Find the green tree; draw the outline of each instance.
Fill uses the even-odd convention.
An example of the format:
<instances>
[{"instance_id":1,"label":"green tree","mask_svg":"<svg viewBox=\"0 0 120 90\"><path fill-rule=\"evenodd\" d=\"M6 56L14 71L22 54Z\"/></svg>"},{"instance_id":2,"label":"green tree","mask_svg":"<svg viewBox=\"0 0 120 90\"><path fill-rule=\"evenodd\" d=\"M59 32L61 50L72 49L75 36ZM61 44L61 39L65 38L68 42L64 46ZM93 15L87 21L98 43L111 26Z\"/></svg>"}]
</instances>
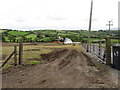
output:
<instances>
[{"instance_id":1,"label":"green tree","mask_svg":"<svg viewBox=\"0 0 120 90\"><path fill-rule=\"evenodd\" d=\"M11 35L9 35L8 38L10 41L11 43L15 38L15 37Z\"/></svg>"},{"instance_id":2,"label":"green tree","mask_svg":"<svg viewBox=\"0 0 120 90\"><path fill-rule=\"evenodd\" d=\"M5 42L6 41L4 37L2 37L2 42Z\"/></svg>"}]
</instances>

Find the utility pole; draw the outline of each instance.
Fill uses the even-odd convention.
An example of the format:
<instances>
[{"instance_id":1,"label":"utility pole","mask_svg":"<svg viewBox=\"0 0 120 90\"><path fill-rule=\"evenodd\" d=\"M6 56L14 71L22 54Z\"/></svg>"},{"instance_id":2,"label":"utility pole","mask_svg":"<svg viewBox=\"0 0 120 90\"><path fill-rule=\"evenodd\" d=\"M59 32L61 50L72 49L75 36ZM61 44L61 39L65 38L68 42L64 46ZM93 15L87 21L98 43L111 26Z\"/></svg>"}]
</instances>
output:
<instances>
[{"instance_id":1,"label":"utility pole","mask_svg":"<svg viewBox=\"0 0 120 90\"><path fill-rule=\"evenodd\" d=\"M90 43L91 31L92 18L93 5L93 0L91 0L91 7L90 12L89 25L88 38L87 51L88 53L90 51L91 53Z\"/></svg>"},{"instance_id":2,"label":"utility pole","mask_svg":"<svg viewBox=\"0 0 120 90\"><path fill-rule=\"evenodd\" d=\"M108 26L109 26L109 37L110 35L110 26L113 26L113 24L111 24L112 20L107 22L109 23L105 25Z\"/></svg>"}]
</instances>

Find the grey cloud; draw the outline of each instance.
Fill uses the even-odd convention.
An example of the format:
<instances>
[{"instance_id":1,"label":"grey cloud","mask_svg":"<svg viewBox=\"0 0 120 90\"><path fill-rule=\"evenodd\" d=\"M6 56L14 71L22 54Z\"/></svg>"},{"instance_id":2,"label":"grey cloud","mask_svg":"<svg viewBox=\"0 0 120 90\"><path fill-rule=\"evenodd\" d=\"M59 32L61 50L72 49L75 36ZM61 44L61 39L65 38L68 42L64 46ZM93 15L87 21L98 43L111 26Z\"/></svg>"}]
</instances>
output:
<instances>
[{"instance_id":1,"label":"grey cloud","mask_svg":"<svg viewBox=\"0 0 120 90\"><path fill-rule=\"evenodd\" d=\"M17 28L21 29L33 29L40 28L40 26L22 26Z\"/></svg>"},{"instance_id":2,"label":"grey cloud","mask_svg":"<svg viewBox=\"0 0 120 90\"><path fill-rule=\"evenodd\" d=\"M20 22L25 22L25 20L21 19L17 19L14 21L18 22L22 23Z\"/></svg>"},{"instance_id":3,"label":"grey cloud","mask_svg":"<svg viewBox=\"0 0 120 90\"><path fill-rule=\"evenodd\" d=\"M98 21L98 19L97 18L93 18L92 21ZM85 19L83 19L83 21L87 21L88 23L89 19L87 18Z\"/></svg>"},{"instance_id":4,"label":"grey cloud","mask_svg":"<svg viewBox=\"0 0 120 90\"><path fill-rule=\"evenodd\" d=\"M64 17L48 17L47 20L52 21L57 21L66 20L68 18Z\"/></svg>"}]
</instances>

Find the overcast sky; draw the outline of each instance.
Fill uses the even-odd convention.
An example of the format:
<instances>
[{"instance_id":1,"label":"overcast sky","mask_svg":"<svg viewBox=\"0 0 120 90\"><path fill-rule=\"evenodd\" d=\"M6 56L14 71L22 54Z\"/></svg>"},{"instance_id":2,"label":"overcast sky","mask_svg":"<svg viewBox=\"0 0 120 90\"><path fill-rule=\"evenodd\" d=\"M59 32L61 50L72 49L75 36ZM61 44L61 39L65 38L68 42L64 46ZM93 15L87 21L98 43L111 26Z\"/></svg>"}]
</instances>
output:
<instances>
[{"instance_id":1,"label":"overcast sky","mask_svg":"<svg viewBox=\"0 0 120 90\"><path fill-rule=\"evenodd\" d=\"M83 29L88 30L89 22L89 17L91 0L0 0L0 28L24 30L46 29L51 29L64 30L71 29L78 30ZM109 22L108 21L113 19L113 26L110 27L113 28L117 28L118 26L118 3L120 0L94 0L93 7L93 16L92 29L97 30L103 29L104 30L108 29L108 26L105 25Z\"/></svg>"}]
</instances>

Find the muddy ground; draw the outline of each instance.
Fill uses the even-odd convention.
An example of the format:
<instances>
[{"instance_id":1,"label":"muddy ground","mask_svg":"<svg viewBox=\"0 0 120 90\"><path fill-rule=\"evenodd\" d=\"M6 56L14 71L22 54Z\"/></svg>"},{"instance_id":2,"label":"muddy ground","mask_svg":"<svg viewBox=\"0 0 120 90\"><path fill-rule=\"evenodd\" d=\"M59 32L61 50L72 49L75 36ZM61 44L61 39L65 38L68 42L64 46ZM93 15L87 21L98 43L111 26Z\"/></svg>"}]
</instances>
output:
<instances>
[{"instance_id":1,"label":"muddy ground","mask_svg":"<svg viewBox=\"0 0 120 90\"><path fill-rule=\"evenodd\" d=\"M64 49L59 49L61 50L56 50L53 52L46 54L42 54L43 60L42 58L43 62L42 64L31 65L15 67L10 68L6 70L3 70L3 88L110 88L117 87L117 86L112 80L106 69L102 70L96 66L96 64L91 61L91 59L81 52L79 52L76 50L70 49L72 50Z\"/></svg>"}]
</instances>

